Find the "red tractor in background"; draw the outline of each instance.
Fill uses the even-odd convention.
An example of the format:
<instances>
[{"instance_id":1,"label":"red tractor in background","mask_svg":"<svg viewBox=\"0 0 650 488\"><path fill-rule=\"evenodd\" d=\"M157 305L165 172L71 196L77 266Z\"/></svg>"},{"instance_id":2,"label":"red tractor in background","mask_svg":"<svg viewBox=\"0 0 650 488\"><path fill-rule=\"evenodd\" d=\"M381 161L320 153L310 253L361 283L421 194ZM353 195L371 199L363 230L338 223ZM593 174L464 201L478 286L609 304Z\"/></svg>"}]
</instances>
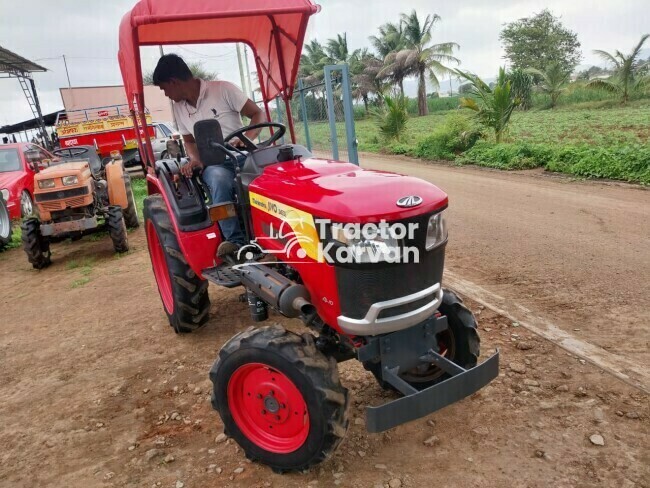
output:
<instances>
[{"instance_id":1,"label":"red tractor in background","mask_svg":"<svg viewBox=\"0 0 650 488\"><path fill-rule=\"evenodd\" d=\"M195 127L195 138L204 165L218 164L242 151L228 144L235 136L245 143L248 158L236 177L237 201L215 205L198 177L186 178L180 174L181 158L154 161L150 140L138 139L148 170L148 195L144 204L145 228L154 275L170 325L178 333L192 332L209 321L208 283L244 289L253 321L266 320L269 306L287 317L300 318L312 333L295 334L278 325L247 329L237 334L222 347L209 375L214 385L212 403L222 418L224 429L243 449L247 458L267 464L276 472L302 470L322 461L337 448L348 428L348 392L339 381L336 363L355 358L372 372L381 386L403 393L403 397L365 411L368 431L379 432L424 416L472 394L498 375L498 352L478 366L479 340L475 318L455 294L441 287L447 238L444 213L449 201L443 191L424 181L391 173L364 170L353 164L315 158L295 141L290 104L308 18L321 9L309 0L225 0L218 3L206 0L187 0L180 9L174 0L140 1L121 21L119 59L134 122L146 128L139 49L141 45L220 42L246 42L253 51L269 121L268 102L278 96L285 101L292 144L274 145L285 133L285 126L273 123L261 124L272 133L269 140L256 144L245 137L248 126L224 137L216 120L200 121ZM217 260L215 252L222 238L217 221L236 215L240 218L251 245L243 247L236 259ZM408 249L418 256L414 261L392 259Z\"/></svg>"}]
</instances>

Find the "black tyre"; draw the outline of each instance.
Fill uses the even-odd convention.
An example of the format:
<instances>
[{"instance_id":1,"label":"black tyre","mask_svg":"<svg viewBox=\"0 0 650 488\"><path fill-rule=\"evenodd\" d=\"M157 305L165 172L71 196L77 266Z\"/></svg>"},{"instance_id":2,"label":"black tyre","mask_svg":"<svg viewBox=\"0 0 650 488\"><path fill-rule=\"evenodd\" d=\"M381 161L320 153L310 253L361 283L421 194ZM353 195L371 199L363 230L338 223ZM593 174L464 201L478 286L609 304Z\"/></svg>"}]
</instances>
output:
<instances>
[{"instance_id":1,"label":"black tyre","mask_svg":"<svg viewBox=\"0 0 650 488\"><path fill-rule=\"evenodd\" d=\"M318 351L310 334L298 335L277 325L257 329L251 328L236 335L223 346L210 372L210 378L213 383L212 405L219 413L224 424L224 431L242 447L247 458L270 466L276 472L301 471L321 462L333 453L344 437L348 427L348 392L339 382L337 367L333 358L328 358Z\"/></svg>"},{"instance_id":2,"label":"black tyre","mask_svg":"<svg viewBox=\"0 0 650 488\"><path fill-rule=\"evenodd\" d=\"M106 226L110 237L112 241L115 252L119 253L123 253L129 250L127 234L126 228L121 207L117 206L109 206L107 214L105 218Z\"/></svg>"},{"instance_id":3,"label":"black tyre","mask_svg":"<svg viewBox=\"0 0 650 488\"><path fill-rule=\"evenodd\" d=\"M49 240L41 235L40 228L40 224L39 219L31 218L24 221L21 226L22 233L21 238L24 250L27 255L29 261L35 269L41 269L45 268L51 264L51 256Z\"/></svg>"},{"instance_id":4,"label":"black tyre","mask_svg":"<svg viewBox=\"0 0 650 488\"><path fill-rule=\"evenodd\" d=\"M145 198L144 203L144 214L145 228L150 256L154 274L163 305L171 326L176 333L189 333L199 328L206 323L209 318L210 299L207 292L208 282L198 277L188 264L182 252L164 201L159 194Z\"/></svg>"},{"instance_id":5,"label":"black tyre","mask_svg":"<svg viewBox=\"0 0 650 488\"><path fill-rule=\"evenodd\" d=\"M477 323L471 311L463 305L462 300L454 293L448 290L443 290L443 300L437 312L447 317L449 328L438 335L439 353L448 359L466 369L476 366L480 351L480 340L477 330ZM399 376L417 389L423 389L438 383L450 376L434 364L424 364L403 373ZM380 363L367 363L363 365L375 376L382 389L395 389L381 378Z\"/></svg>"},{"instance_id":6,"label":"black tyre","mask_svg":"<svg viewBox=\"0 0 650 488\"><path fill-rule=\"evenodd\" d=\"M125 172L123 176L126 192L128 204L127 208L122 210L126 227L130 229L138 228L140 224L137 209L135 198L133 193L131 180L130 176Z\"/></svg>"},{"instance_id":7,"label":"black tyre","mask_svg":"<svg viewBox=\"0 0 650 488\"><path fill-rule=\"evenodd\" d=\"M4 201L0 195L0 251L4 250L11 242L12 238L12 224L7 207Z\"/></svg>"}]
</instances>

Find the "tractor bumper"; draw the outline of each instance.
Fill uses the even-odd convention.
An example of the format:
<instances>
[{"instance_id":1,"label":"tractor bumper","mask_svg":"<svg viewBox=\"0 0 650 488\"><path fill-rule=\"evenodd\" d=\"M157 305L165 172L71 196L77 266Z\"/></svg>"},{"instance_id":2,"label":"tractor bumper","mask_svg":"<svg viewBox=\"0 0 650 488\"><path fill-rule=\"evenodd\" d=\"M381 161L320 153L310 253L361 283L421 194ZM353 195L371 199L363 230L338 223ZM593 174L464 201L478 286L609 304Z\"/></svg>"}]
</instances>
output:
<instances>
[{"instance_id":1,"label":"tractor bumper","mask_svg":"<svg viewBox=\"0 0 650 488\"><path fill-rule=\"evenodd\" d=\"M498 376L499 362L499 354L498 349L495 354L481 364L457 374L442 382L425 389L398 399L378 407L366 407L366 426L368 431L374 433L382 432L398 425L421 418L460 400L474 393L485 386Z\"/></svg>"},{"instance_id":2,"label":"tractor bumper","mask_svg":"<svg viewBox=\"0 0 650 488\"><path fill-rule=\"evenodd\" d=\"M47 224L42 224L40 228L41 234L44 236L50 236L76 232L83 232L88 230L95 229L98 225L96 217L85 218L76 220Z\"/></svg>"}]
</instances>

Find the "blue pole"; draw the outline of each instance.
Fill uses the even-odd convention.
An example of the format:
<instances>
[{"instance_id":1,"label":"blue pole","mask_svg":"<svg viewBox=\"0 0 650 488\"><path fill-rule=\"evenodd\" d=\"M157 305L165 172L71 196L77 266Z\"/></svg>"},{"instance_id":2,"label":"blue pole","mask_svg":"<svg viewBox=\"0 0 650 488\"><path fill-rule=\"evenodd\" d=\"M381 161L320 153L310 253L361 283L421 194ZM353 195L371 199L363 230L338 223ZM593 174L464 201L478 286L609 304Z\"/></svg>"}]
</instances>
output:
<instances>
[{"instance_id":1,"label":"blue pole","mask_svg":"<svg viewBox=\"0 0 650 488\"><path fill-rule=\"evenodd\" d=\"M283 119L280 104L280 98L278 95L275 100L276 102L276 110L277 114L278 122L282 124L283 123ZM284 138L283 136L281 139L281 143L283 144L285 143Z\"/></svg>"},{"instance_id":2,"label":"blue pole","mask_svg":"<svg viewBox=\"0 0 650 488\"><path fill-rule=\"evenodd\" d=\"M312 150L311 141L307 116L306 102L305 99L303 80L299 78L298 83L298 87L300 96L301 110L305 131L305 137L308 150L310 151Z\"/></svg>"},{"instance_id":3,"label":"blue pole","mask_svg":"<svg viewBox=\"0 0 650 488\"><path fill-rule=\"evenodd\" d=\"M338 143L336 131L336 124L333 97L333 90L331 76L332 71L337 67L335 66L325 66L325 77L328 115L330 128L332 147L332 156L335 161L339 159Z\"/></svg>"},{"instance_id":4,"label":"blue pole","mask_svg":"<svg viewBox=\"0 0 650 488\"><path fill-rule=\"evenodd\" d=\"M349 158L349 162L359 165L358 154L358 142L356 138L354 116L354 112L352 100L351 87L349 75L349 68L347 64L341 66L343 82L343 101L345 120L347 140Z\"/></svg>"}]
</instances>

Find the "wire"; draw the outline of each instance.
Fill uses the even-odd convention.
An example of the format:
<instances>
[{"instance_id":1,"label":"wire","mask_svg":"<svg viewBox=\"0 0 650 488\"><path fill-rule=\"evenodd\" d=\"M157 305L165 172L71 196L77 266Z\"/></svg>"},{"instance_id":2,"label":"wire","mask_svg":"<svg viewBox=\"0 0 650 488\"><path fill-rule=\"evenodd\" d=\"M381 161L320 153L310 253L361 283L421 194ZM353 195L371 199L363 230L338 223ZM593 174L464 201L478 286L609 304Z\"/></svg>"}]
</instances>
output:
<instances>
[{"instance_id":1,"label":"wire","mask_svg":"<svg viewBox=\"0 0 650 488\"><path fill-rule=\"evenodd\" d=\"M224 58L229 57L234 58L236 54L234 53L229 53L218 55L206 55L202 53L195 51L192 50L180 45L176 45L174 46L204 58Z\"/></svg>"}]
</instances>

